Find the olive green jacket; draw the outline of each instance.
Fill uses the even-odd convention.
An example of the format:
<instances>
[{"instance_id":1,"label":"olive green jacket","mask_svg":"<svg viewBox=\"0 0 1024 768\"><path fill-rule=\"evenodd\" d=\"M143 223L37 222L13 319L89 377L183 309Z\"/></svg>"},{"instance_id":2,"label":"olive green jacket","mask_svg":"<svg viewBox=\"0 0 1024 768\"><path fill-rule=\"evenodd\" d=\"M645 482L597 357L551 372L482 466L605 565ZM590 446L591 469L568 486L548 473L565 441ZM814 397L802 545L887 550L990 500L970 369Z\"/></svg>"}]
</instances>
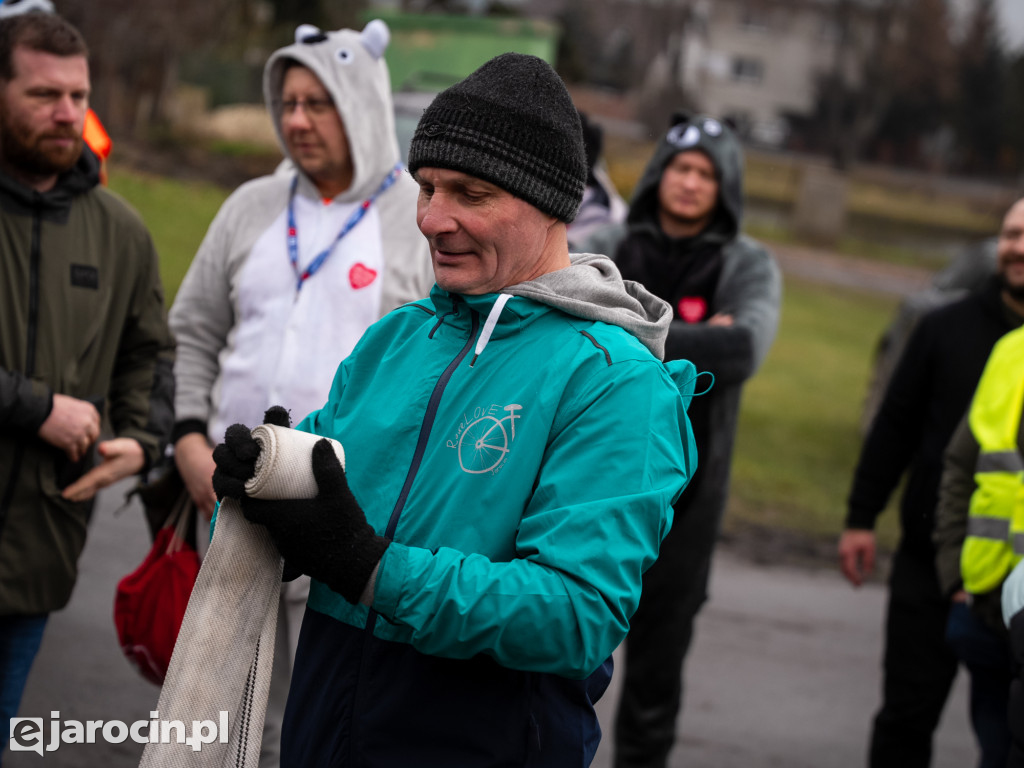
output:
<instances>
[{"instance_id":1,"label":"olive green jacket","mask_svg":"<svg viewBox=\"0 0 1024 768\"><path fill-rule=\"evenodd\" d=\"M71 594L92 503L72 503L61 498L61 490L95 463L94 454L77 464L38 437L38 430L51 411L53 393L94 401L104 415L104 434L135 438L143 447L148 465L158 460L172 423L173 381L173 342L167 327L156 252L143 222L121 199L98 185L98 162L89 150L46 194L33 191L0 172L0 615L46 613L64 606Z\"/></svg>"}]
</instances>

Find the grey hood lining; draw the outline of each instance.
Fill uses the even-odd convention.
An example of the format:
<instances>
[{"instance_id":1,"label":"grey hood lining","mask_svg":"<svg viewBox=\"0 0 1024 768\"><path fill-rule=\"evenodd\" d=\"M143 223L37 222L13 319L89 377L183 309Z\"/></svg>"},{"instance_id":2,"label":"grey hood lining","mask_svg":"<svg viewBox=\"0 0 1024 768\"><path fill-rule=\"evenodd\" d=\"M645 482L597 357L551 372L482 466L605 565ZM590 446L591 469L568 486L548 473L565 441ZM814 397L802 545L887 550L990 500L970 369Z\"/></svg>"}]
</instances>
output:
<instances>
[{"instance_id":1,"label":"grey hood lining","mask_svg":"<svg viewBox=\"0 0 1024 768\"><path fill-rule=\"evenodd\" d=\"M545 274L533 280L507 287L501 292L530 299L587 320L604 322L624 329L644 344L658 360L663 360L665 343L672 318L672 310L668 303L655 296L638 283L623 279L617 267L607 256L592 254L570 254L571 266Z\"/></svg>"}]
</instances>

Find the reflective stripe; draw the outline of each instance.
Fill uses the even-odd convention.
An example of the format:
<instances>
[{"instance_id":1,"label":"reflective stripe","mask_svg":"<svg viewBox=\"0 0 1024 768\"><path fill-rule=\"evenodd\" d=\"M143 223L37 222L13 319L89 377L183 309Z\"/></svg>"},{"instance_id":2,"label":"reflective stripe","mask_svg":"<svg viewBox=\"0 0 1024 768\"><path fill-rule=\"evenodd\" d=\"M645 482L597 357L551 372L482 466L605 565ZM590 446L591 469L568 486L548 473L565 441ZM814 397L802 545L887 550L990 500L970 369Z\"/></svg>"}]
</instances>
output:
<instances>
[{"instance_id":1,"label":"reflective stripe","mask_svg":"<svg viewBox=\"0 0 1024 768\"><path fill-rule=\"evenodd\" d=\"M976 472L1005 472L1012 473L1024 471L1024 458L1019 451L993 451L980 453L976 465Z\"/></svg>"},{"instance_id":2,"label":"reflective stripe","mask_svg":"<svg viewBox=\"0 0 1024 768\"><path fill-rule=\"evenodd\" d=\"M1015 533L1013 537L1013 547L1015 555L1024 556L1024 533Z\"/></svg>"},{"instance_id":3,"label":"reflective stripe","mask_svg":"<svg viewBox=\"0 0 1024 768\"><path fill-rule=\"evenodd\" d=\"M976 538L989 539L1007 542L1010 530L1010 521L1004 518L971 516L968 519L967 534Z\"/></svg>"}]
</instances>

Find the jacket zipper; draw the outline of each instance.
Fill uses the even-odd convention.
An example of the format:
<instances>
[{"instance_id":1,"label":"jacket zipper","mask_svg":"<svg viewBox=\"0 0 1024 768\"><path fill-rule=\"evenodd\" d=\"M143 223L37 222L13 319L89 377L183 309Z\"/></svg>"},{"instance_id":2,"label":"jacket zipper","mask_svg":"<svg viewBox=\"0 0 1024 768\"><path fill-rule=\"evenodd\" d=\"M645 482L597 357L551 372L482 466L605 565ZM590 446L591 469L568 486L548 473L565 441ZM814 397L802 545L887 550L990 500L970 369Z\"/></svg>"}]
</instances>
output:
<instances>
[{"instance_id":1,"label":"jacket zipper","mask_svg":"<svg viewBox=\"0 0 1024 768\"><path fill-rule=\"evenodd\" d=\"M41 237L41 219L40 208L36 206L33 216L33 224L30 251L29 304L28 329L25 377L33 376L36 361L36 348L39 305L39 280ZM8 484L0 504L0 534L2 536L25 451L23 447L16 451L8 479ZM22 447L25 441L21 440Z\"/></svg>"},{"instance_id":2,"label":"jacket zipper","mask_svg":"<svg viewBox=\"0 0 1024 768\"><path fill-rule=\"evenodd\" d=\"M389 539L393 537L426 448L427 443L442 395L454 372L472 348L476 337L479 323L479 315L475 310L471 310L471 326L468 341L438 379L428 402L411 465L405 481L388 523L384 536Z\"/></svg>"},{"instance_id":3,"label":"jacket zipper","mask_svg":"<svg viewBox=\"0 0 1024 768\"><path fill-rule=\"evenodd\" d=\"M30 378L33 374L36 363L36 349L38 329L39 299L39 283L41 236L41 218L38 206L34 213L31 247L29 286L29 309L27 346L25 375Z\"/></svg>"},{"instance_id":4,"label":"jacket zipper","mask_svg":"<svg viewBox=\"0 0 1024 768\"><path fill-rule=\"evenodd\" d=\"M407 476L386 528L384 537L392 539L423 457L440 401L446 387L457 368L473 348L479 324L479 314L474 310L470 310L471 327L466 343L436 382L425 411L414 454ZM360 670L367 663L378 613L370 608L365 625ZM358 712L360 708L361 690L357 675L357 688L355 696L356 706L354 711ZM351 739L352 747L355 750L355 739ZM431 337L440 324L431 331ZM354 763L355 755L350 755Z\"/></svg>"}]
</instances>

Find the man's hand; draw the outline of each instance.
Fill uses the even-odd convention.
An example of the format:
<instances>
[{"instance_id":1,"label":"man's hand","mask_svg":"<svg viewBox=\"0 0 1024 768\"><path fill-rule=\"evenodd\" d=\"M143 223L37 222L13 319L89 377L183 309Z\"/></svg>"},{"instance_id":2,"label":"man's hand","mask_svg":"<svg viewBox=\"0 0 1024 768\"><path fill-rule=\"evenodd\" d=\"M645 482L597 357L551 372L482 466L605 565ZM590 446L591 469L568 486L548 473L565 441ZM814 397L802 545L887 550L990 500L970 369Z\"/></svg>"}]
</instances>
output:
<instances>
[{"instance_id":1,"label":"man's hand","mask_svg":"<svg viewBox=\"0 0 1024 768\"><path fill-rule=\"evenodd\" d=\"M233 424L227 428L224 443L219 444L213 451L212 456L216 466L211 484L218 500L227 497L239 499L245 498L245 484L255 473L256 462L261 450L259 445L251 435L251 430L243 424ZM290 413L282 406L276 405L271 407L264 413L264 423L290 429Z\"/></svg>"},{"instance_id":2,"label":"man's hand","mask_svg":"<svg viewBox=\"0 0 1024 768\"><path fill-rule=\"evenodd\" d=\"M842 534L839 541L838 552L842 574L855 586L860 586L866 577L873 573L876 548L875 534L872 530L854 529L847 529Z\"/></svg>"},{"instance_id":3,"label":"man's hand","mask_svg":"<svg viewBox=\"0 0 1024 768\"><path fill-rule=\"evenodd\" d=\"M216 465L213 458L213 449L209 444L204 434L197 432L184 435L175 443L174 452L175 463L184 481L191 498L206 522L211 519L216 503L216 497L213 487L212 479Z\"/></svg>"},{"instance_id":4,"label":"man's hand","mask_svg":"<svg viewBox=\"0 0 1024 768\"><path fill-rule=\"evenodd\" d=\"M145 464L145 456L141 445L133 438L116 438L97 444L97 451L102 459L101 463L92 469L64 490L62 494L65 499L78 502L93 498L98 490L142 470Z\"/></svg>"},{"instance_id":5,"label":"man's hand","mask_svg":"<svg viewBox=\"0 0 1024 768\"><path fill-rule=\"evenodd\" d=\"M312 470L318 486L318 494L314 499L259 500L244 496L241 500L242 511L247 520L266 527L290 569L305 573L321 581L353 605L359 603L376 568L390 542L377 534L367 522L364 513L351 493L344 471L328 440L322 439L314 445L311 456Z\"/></svg>"},{"instance_id":6,"label":"man's hand","mask_svg":"<svg viewBox=\"0 0 1024 768\"><path fill-rule=\"evenodd\" d=\"M61 394L54 394L52 410L38 430L38 436L46 442L64 451L73 463L81 459L92 444L100 435L100 415L96 407L89 402Z\"/></svg>"},{"instance_id":7,"label":"man's hand","mask_svg":"<svg viewBox=\"0 0 1024 768\"><path fill-rule=\"evenodd\" d=\"M727 327L732 326L734 321L732 315L723 313L717 313L707 320L707 324L711 326Z\"/></svg>"}]
</instances>

